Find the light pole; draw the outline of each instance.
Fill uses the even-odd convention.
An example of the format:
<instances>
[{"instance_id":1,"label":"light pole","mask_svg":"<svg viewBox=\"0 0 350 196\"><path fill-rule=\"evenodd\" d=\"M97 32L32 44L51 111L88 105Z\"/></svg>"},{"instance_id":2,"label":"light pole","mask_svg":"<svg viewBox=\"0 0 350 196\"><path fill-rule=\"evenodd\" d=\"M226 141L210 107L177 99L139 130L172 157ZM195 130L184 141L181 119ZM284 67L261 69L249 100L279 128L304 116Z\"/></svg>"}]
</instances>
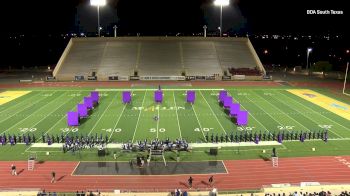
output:
<instances>
[{"instance_id":1,"label":"light pole","mask_svg":"<svg viewBox=\"0 0 350 196\"><path fill-rule=\"evenodd\" d=\"M98 23L97 27L98 31L98 37L100 37L100 30L101 32L100 21L99 10L100 6L102 6L106 5L106 0L90 0L90 4L93 6L97 6L97 13Z\"/></svg>"},{"instance_id":2,"label":"light pole","mask_svg":"<svg viewBox=\"0 0 350 196\"><path fill-rule=\"evenodd\" d=\"M117 28L119 28L115 25L113 26L114 32L114 37L117 37Z\"/></svg>"},{"instance_id":3,"label":"light pole","mask_svg":"<svg viewBox=\"0 0 350 196\"><path fill-rule=\"evenodd\" d=\"M228 6L229 4L229 0L215 0L214 5L219 6L220 6L220 29L219 27L220 33L220 38L222 35L222 16L223 6Z\"/></svg>"},{"instance_id":4,"label":"light pole","mask_svg":"<svg viewBox=\"0 0 350 196\"><path fill-rule=\"evenodd\" d=\"M204 37L206 37L206 33L207 27L206 25L203 26L204 32Z\"/></svg>"},{"instance_id":5,"label":"light pole","mask_svg":"<svg viewBox=\"0 0 350 196\"><path fill-rule=\"evenodd\" d=\"M309 69L309 53L312 52L312 48L307 48L307 59L306 68L307 72Z\"/></svg>"},{"instance_id":6,"label":"light pole","mask_svg":"<svg viewBox=\"0 0 350 196\"><path fill-rule=\"evenodd\" d=\"M347 79L348 75L349 61L348 59L347 62L345 74L344 83L343 90L343 94L350 95L345 92ZM348 50L346 50L346 58L349 59L349 56L348 56L350 53L350 51Z\"/></svg>"}]
</instances>

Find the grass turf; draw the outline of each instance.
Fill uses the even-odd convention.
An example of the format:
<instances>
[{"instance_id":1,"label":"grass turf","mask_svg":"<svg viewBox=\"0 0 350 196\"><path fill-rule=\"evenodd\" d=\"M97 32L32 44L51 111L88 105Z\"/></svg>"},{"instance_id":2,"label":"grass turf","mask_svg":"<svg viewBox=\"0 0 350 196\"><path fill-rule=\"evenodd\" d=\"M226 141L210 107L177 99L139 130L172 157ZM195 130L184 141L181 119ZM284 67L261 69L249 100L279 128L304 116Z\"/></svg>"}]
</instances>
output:
<instances>
[{"instance_id":1,"label":"grass turf","mask_svg":"<svg viewBox=\"0 0 350 196\"><path fill-rule=\"evenodd\" d=\"M242 127L236 126L217 102L218 90L197 90L195 105L186 103L186 90L177 89L164 91L164 100L162 104L154 104L153 90L133 90L132 104L128 105L121 104L121 90L100 89L100 103L92 112L88 118L83 120L78 128L66 127L66 111L76 110L76 105L82 101L84 96L88 95L91 89L57 89L43 90L35 89L30 93L0 106L0 133L8 135L34 134L40 143L42 134L57 135L74 135L107 136L110 142L123 142L157 138L164 139L168 137L173 140L177 138L184 138L190 142L204 142L206 134L227 134L239 132L265 132L316 131L329 127L329 138L350 138L350 125L349 121L306 100L300 98L288 92L283 88L238 88L226 89L241 105L241 109L249 110L249 126ZM286 142L287 156L302 156L307 155L298 150L298 142ZM7 150L16 149L19 159L25 159L26 153L22 155L27 147L17 146ZM206 155L205 150L201 153L194 151L188 159L201 159ZM335 144L342 143L348 146L349 142L345 140L328 142ZM254 149L250 151L255 154L240 158L253 158L259 155ZM330 92L315 89L328 96L335 97ZM0 154L6 153L7 147L0 147ZM220 159L226 159L225 151L221 151L223 155ZM315 141L316 146L324 146L323 142L319 144ZM324 151L324 155L332 154L333 152ZM322 152L317 151L311 153L322 155ZM338 148L334 147L336 152L343 153ZM159 116L159 120L154 120L153 116ZM60 151L60 149L50 149L50 151ZM67 160L63 157L70 155L62 155L62 160ZM82 154L89 154L88 150ZM15 155L10 158L17 159ZM228 150L228 154L233 153Z\"/></svg>"}]
</instances>

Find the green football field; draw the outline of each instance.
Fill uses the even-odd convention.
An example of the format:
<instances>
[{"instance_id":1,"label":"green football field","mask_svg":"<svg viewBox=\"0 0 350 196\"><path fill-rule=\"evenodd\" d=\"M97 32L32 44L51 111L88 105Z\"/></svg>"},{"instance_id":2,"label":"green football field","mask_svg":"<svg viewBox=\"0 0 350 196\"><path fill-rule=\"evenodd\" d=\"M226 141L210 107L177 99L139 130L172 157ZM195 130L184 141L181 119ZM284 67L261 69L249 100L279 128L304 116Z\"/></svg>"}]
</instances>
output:
<instances>
[{"instance_id":1,"label":"green football field","mask_svg":"<svg viewBox=\"0 0 350 196\"><path fill-rule=\"evenodd\" d=\"M79 127L67 127L66 112L71 111L76 111L76 105L82 102L84 96L88 96L93 89L62 89L42 90L34 89L30 93L13 100L0 106L0 134L12 135L33 134L37 137L37 142L40 142L42 134L57 135L83 135L108 137L110 142L122 142L142 140L146 139L151 140L157 138L164 139L168 137L173 140L177 138L183 138L190 142L203 142L207 133L217 135L241 132L289 132L300 131L307 132L329 129L329 138L338 139L350 138L350 124L348 120L313 103L299 97L283 89L267 88L237 88L233 89L226 89L236 102L241 103L241 110L249 111L249 125L242 127L236 126L219 104L217 100L219 89L196 89L196 100L193 105L186 103L186 89L163 89L164 95L164 101L160 104L154 103L154 89L132 89L132 104L122 104L122 89L99 89L100 95L100 104L93 109L88 118L82 119ZM154 116L159 116L159 120L154 120Z\"/></svg>"}]
</instances>

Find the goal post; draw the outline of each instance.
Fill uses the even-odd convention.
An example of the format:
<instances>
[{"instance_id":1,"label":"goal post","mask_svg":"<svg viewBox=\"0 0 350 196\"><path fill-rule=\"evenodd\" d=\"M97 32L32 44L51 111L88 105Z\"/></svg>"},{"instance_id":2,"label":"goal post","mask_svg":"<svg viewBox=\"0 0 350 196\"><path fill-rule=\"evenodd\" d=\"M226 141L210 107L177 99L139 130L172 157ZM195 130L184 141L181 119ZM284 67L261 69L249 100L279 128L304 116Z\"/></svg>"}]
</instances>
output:
<instances>
[{"instance_id":1,"label":"goal post","mask_svg":"<svg viewBox=\"0 0 350 196\"><path fill-rule=\"evenodd\" d=\"M349 62L347 62L346 68L344 81L343 90L343 94L348 95L346 96L350 96L350 91L348 94L347 85L347 77L349 77L348 74Z\"/></svg>"}]
</instances>

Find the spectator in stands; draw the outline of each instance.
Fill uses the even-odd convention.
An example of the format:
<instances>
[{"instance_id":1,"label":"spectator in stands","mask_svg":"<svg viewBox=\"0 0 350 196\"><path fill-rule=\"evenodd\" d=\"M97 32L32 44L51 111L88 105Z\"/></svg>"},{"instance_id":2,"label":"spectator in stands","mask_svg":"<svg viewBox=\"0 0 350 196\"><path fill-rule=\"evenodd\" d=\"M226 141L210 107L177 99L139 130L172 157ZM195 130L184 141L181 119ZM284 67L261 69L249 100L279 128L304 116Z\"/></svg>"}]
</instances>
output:
<instances>
[{"instance_id":1,"label":"spectator in stands","mask_svg":"<svg viewBox=\"0 0 350 196\"><path fill-rule=\"evenodd\" d=\"M181 190L180 189L176 189L175 195L177 196L181 196Z\"/></svg>"},{"instance_id":2,"label":"spectator in stands","mask_svg":"<svg viewBox=\"0 0 350 196\"><path fill-rule=\"evenodd\" d=\"M46 196L47 195L45 189L43 191L38 193L37 196Z\"/></svg>"},{"instance_id":3,"label":"spectator in stands","mask_svg":"<svg viewBox=\"0 0 350 196\"><path fill-rule=\"evenodd\" d=\"M52 176L51 183L55 183L55 178L56 174L55 171L52 171L51 176Z\"/></svg>"},{"instance_id":4,"label":"spectator in stands","mask_svg":"<svg viewBox=\"0 0 350 196\"><path fill-rule=\"evenodd\" d=\"M11 174L13 175L17 175L16 168L16 167L13 163L11 166Z\"/></svg>"}]
</instances>

